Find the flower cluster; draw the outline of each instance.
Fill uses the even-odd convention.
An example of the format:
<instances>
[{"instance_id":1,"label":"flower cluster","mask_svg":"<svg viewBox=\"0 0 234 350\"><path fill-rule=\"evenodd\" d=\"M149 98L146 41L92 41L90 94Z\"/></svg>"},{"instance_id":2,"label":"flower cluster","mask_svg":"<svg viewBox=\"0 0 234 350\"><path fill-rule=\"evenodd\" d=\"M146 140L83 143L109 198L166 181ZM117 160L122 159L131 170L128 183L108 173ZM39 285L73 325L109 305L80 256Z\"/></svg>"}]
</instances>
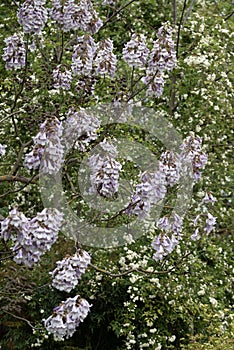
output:
<instances>
[{"instance_id":1,"label":"flower cluster","mask_svg":"<svg viewBox=\"0 0 234 350\"><path fill-rule=\"evenodd\" d=\"M94 62L96 70L96 73L100 75L107 75L109 74L112 78L114 74L116 69L116 56L113 52L113 44L111 40L106 38L103 42L99 43L97 50L97 54Z\"/></svg>"},{"instance_id":2,"label":"flower cluster","mask_svg":"<svg viewBox=\"0 0 234 350\"><path fill-rule=\"evenodd\" d=\"M153 49L149 55L148 66L146 72L146 76L142 79L144 83L148 85L147 95L154 95L160 97L163 91L164 81L164 71L168 71L173 69L175 65L176 61L176 54L174 46L174 43L172 39L172 29L167 23L160 27L157 34L158 39L154 43Z\"/></svg>"},{"instance_id":3,"label":"flower cluster","mask_svg":"<svg viewBox=\"0 0 234 350\"><path fill-rule=\"evenodd\" d=\"M165 175L167 184L171 186L175 185L179 181L180 177L180 163L177 155L172 151L166 151L161 155L159 165L160 163L160 169Z\"/></svg>"},{"instance_id":4,"label":"flower cluster","mask_svg":"<svg viewBox=\"0 0 234 350\"><path fill-rule=\"evenodd\" d=\"M87 112L82 108L78 111L74 111L74 109L70 109L67 113L67 120L63 123L64 129L64 140L67 145L75 144L73 145L79 149L79 150L84 151L89 143L97 138L97 131L100 127L100 123L99 119L91 114L87 114Z\"/></svg>"},{"instance_id":5,"label":"flower cluster","mask_svg":"<svg viewBox=\"0 0 234 350\"><path fill-rule=\"evenodd\" d=\"M146 45L146 37L142 34L139 35L135 32L132 36L130 41L126 43L123 49L123 59L127 62L130 67L144 67L147 61L149 53L149 50Z\"/></svg>"},{"instance_id":6,"label":"flower cluster","mask_svg":"<svg viewBox=\"0 0 234 350\"><path fill-rule=\"evenodd\" d=\"M104 155L95 154L91 156L89 160L89 164L91 171L90 179L91 183L90 193L95 193L97 192L104 197L109 198L118 192L118 186L119 173L122 167L120 163L114 159L117 157L118 153L115 147L104 140L100 145L104 151Z\"/></svg>"},{"instance_id":7,"label":"flower cluster","mask_svg":"<svg viewBox=\"0 0 234 350\"><path fill-rule=\"evenodd\" d=\"M83 35L85 36L78 37L77 40L77 45L74 46L72 58L72 63L71 67L72 71L75 75L88 75L91 73L93 66L93 61L97 46L92 37L88 35Z\"/></svg>"},{"instance_id":8,"label":"flower cluster","mask_svg":"<svg viewBox=\"0 0 234 350\"><path fill-rule=\"evenodd\" d=\"M19 9L17 14L19 23L23 25L23 29L25 33L36 33L38 34L43 29L48 18L47 14L47 10L43 5L45 4L45 0L26 0Z\"/></svg>"},{"instance_id":9,"label":"flower cluster","mask_svg":"<svg viewBox=\"0 0 234 350\"><path fill-rule=\"evenodd\" d=\"M52 286L59 290L69 292L78 284L78 279L80 279L82 274L84 274L86 269L89 264L91 260L90 256L87 251L79 250L75 255L66 257L62 260L57 262L57 266L55 270L51 272L52 276Z\"/></svg>"},{"instance_id":10,"label":"flower cluster","mask_svg":"<svg viewBox=\"0 0 234 350\"><path fill-rule=\"evenodd\" d=\"M72 336L81 322L86 318L90 310L91 305L84 299L77 295L73 298L69 298L65 301L61 302L59 306L55 307L51 316L44 321L45 327L49 333L53 334L55 340L59 341L64 340L64 337L68 338Z\"/></svg>"},{"instance_id":11,"label":"flower cluster","mask_svg":"<svg viewBox=\"0 0 234 350\"><path fill-rule=\"evenodd\" d=\"M69 90L72 80L72 76L71 71L65 68L66 69L62 69L61 65L59 65L53 70L53 74L54 88L58 89L60 88L65 90Z\"/></svg>"},{"instance_id":12,"label":"flower cluster","mask_svg":"<svg viewBox=\"0 0 234 350\"><path fill-rule=\"evenodd\" d=\"M11 249L16 254L13 259L16 263L20 264L22 263L29 267L31 267L38 262L41 256L47 251L48 251L56 240L62 223L62 215L57 209L45 209L30 220L16 208L12 209L9 214L9 215L1 224L1 235L4 240L12 239L16 244Z\"/></svg>"},{"instance_id":13,"label":"flower cluster","mask_svg":"<svg viewBox=\"0 0 234 350\"><path fill-rule=\"evenodd\" d=\"M94 9L91 0L80 0L77 5L74 0L54 0L52 6L50 14L51 18L53 19L62 27L63 31L67 32L67 31L80 29L85 32L96 33L100 28L103 24L97 13Z\"/></svg>"},{"instance_id":14,"label":"flower cluster","mask_svg":"<svg viewBox=\"0 0 234 350\"><path fill-rule=\"evenodd\" d=\"M181 144L181 149L182 151L180 155L181 160L190 162L192 165L193 177L195 181L199 180L201 176L201 170L204 169L208 159L207 155L202 151L202 138L198 136L190 135L184 140L182 146Z\"/></svg>"},{"instance_id":15,"label":"flower cluster","mask_svg":"<svg viewBox=\"0 0 234 350\"><path fill-rule=\"evenodd\" d=\"M25 66L26 60L26 51L22 33L15 33L14 35L9 37L5 39L5 42L7 46L4 48L4 52L2 56L3 59L6 63L5 68L8 70L15 69L19 69Z\"/></svg>"},{"instance_id":16,"label":"flower cluster","mask_svg":"<svg viewBox=\"0 0 234 350\"><path fill-rule=\"evenodd\" d=\"M158 228L163 231L158 235L152 243L152 246L155 250L156 251L153 256L153 259L157 261L161 260L166 256L171 253L174 249L179 243L179 241L181 238L181 234L183 227L183 221L182 217L175 213L174 214L173 216L170 220L167 216L163 216L165 217L159 219L157 223Z\"/></svg>"},{"instance_id":17,"label":"flower cluster","mask_svg":"<svg viewBox=\"0 0 234 350\"><path fill-rule=\"evenodd\" d=\"M199 233L199 227L203 225L204 229L202 230L207 234L208 234L215 229L216 221L216 217L215 217L210 213L207 211L203 214L201 214L197 215L195 219L193 225L194 223L195 230L193 234L191 235L191 239L195 241L201 238L201 236ZM207 218L206 219L205 222L201 223L203 217ZM206 207L205 210L207 210ZM200 226L198 225L199 223L200 225ZM211 203L213 204L212 201ZM204 226L205 224L205 228Z\"/></svg>"},{"instance_id":18,"label":"flower cluster","mask_svg":"<svg viewBox=\"0 0 234 350\"><path fill-rule=\"evenodd\" d=\"M2 144L0 144L0 157L5 155L7 146Z\"/></svg>"},{"instance_id":19,"label":"flower cluster","mask_svg":"<svg viewBox=\"0 0 234 350\"><path fill-rule=\"evenodd\" d=\"M28 169L38 169L40 165L41 172L51 174L60 170L63 160L63 147L61 143L60 138L62 135L63 129L62 125L56 117L51 117L46 119L44 123L41 124L39 133L34 137L33 136L34 145L33 149L30 153L26 154L24 164Z\"/></svg>"},{"instance_id":20,"label":"flower cluster","mask_svg":"<svg viewBox=\"0 0 234 350\"><path fill-rule=\"evenodd\" d=\"M152 205L156 204L165 197L167 191L166 186L166 178L164 173L158 170L154 172L144 172L141 176L141 182L136 186L136 190L134 194L131 199L131 201L126 210L126 215L133 215L133 214L137 215L140 219L144 219L150 211L152 207Z\"/></svg>"}]
</instances>

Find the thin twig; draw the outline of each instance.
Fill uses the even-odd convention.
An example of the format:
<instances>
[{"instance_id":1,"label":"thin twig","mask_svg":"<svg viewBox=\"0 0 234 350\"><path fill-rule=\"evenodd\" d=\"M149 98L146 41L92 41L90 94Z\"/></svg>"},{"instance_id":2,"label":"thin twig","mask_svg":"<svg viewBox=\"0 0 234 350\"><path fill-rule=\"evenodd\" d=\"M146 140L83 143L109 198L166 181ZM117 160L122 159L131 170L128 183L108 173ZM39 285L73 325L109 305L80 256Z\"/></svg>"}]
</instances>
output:
<instances>
[{"instance_id":1,"label":"thin twig","mask_svg":"<svg viewBox=\"0 0 234 350\"><path fill-rule=\"evenodd\" d=\"M42 327L38 328L39 327L34 327L31 323L31 322L24 318L13 314L3 309L3 312L8 314L15 318L23 321L27 323L32 329L37 330L43 329Z\"/></svg>"},{"instance_id":2,"label":"thin twig","mask_svg":"<svg viewBox=\"0 0 234 350\"><path fill-rule=\"evenodd\" d=\"M112 14L111 17L110 17L104 22L102 27L101 28L101 29L105 27L107 24L108 23L115 17L123 10L136 0L132 0L130 1L126 4L121 7Z\"/></svg>"}]
</instances>

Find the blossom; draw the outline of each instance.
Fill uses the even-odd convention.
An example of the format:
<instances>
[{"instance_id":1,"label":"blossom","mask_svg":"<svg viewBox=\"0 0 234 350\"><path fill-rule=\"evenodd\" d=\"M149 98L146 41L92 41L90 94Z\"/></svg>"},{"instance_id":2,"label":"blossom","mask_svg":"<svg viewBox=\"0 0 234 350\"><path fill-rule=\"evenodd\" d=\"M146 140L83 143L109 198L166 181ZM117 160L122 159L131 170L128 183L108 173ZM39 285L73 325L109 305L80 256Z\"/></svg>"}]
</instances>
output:
<instances>
[{"instance_id":1,"label":"blossom","mask_svg":"<svg viewBox=\"0 0 234 350\"><path fill-rule=\"evenodd\" d=\"M199 235L199 228L196 228L193 234L192 234L190 238L194 241L198 240L202 237Z\"/></svg>"},{"instance_id":2,"label":"blossom","mask_svg":"<svg viewBox=\"0 0 234 350\"><path fill-rule=\"evenodd\" d=\"M5 155L7 146L2 144L0 144L0 157Z\"/></svg>"},{"instance_id":3,"label":"blossom","mask_svg":"<svg viewBox=\"0 0 234 350\"><path fill-rule=\"evenodd\" d=\"M137 184L136 189L126 210L126 214L129 215L136 214L139 218L144 219L148 215L151 209L153 204L156 204L165 197L166 191L167 193L166 186L165 176L162 172L158 171L152 172L144 172L141 176L141 183Z\"/></svg>"},{"instance_id":4,"label":"blossom","mask_svg":"<svg viewBox=\"0 0 234 350\"><path fill-rule=\"evenodd\" d=\"M61 65L58 65L53 71L54 88L58 89L60 88L65 90L69 90L70 89L70 85L72 81L72 76L71 71L65 68L63 70Z\"/></svg>"},{"instance_id":5,"label":"blossom","mask_svg":"<svg viewBox=\"0 0 234 350\"><path fill-rule=\"evenodd\" d=\"M82 298L78 295L73 298L69 298L65 301L61 302L59 306L55 307L51 316L47 318L44 322L45 327L49 333L53 334L55 340L59 341L64 340L64 337L68 338L72 336L75 332L80 323L84 321L88 314L91 306L86 300Z\"/></svg>"},{"instance_id":6,"label":"blossom","mask_svg":"<svg viewBox=\"0 0 234 350\"><path fill-rule=\"evenodd\" d=\"M72 30L82 29L85 32L89 32L93 34L97 32L103 24L101 19L98 16L97 12L94 10L92 2L89 0L80 0L77 5L74 0L54 0L52 6L50 13L51 18L55 20L61 27L65 32Z\"/></svg>"},{"instance_id":7,"label":"blossom","mask_svg":"<svg viewBox=\"0 0 234 350\"><path fill-rule=\"evenodd\" d=\"M45 252L49 250L58 237L58 232L62 224L63 216L58 210L47 208L30 220L23 213L19 212L17 208L13 208L10 212L8 217L1 222L1 237L5 240L12 239L15 243L11 249L14 253L16 253L13 259L17 264L23 264L29 267L31 267L38 262L40 258Z\"/></svg>"},{"instance_id":8,"label":"blossom","mask_svg":"<svg viewBox=\"0 0 234 350\"><path fill-rule=\"evenodd\" d=\"M208 235L215 227L216 221L216 217L215 217L211 214L209 212L207 213L206 226L204 230Z\"/></svg>"},{"instance_id":9,"label":"blossom","mask_svg":"<svg viewBox=\"0 0 234 350\"><path fill-rule=\"evenodd\" d=\"M96 73L103 76L104 75L110 75L112 78L114 74L116 69L116 56L113 52L113 44L111 40L106 38L103 42L99 43L96 53L96 56L94 62Z\"/></svg>"},{"instance_id":10,"label":"blossom","mask_svg":"<svg viewBox=\"0 0 234 350\"><path fill-rule=\"evenodd\" d=\"M19 69L25 66L26 60L26 51L22 33L15 33L14 35L9 37L5 39L5 43L8 45L4 48L4 53L2 56L3 59L6 63L5 68L8 70L15 69Z\"/></svg>"},{"instance_id":11,"label":"blossom","mask_svg":"<svg viewBox=\"0 0 234 350\"><path fill-rule=\"evenodd\" d=\"M52 286L59 290L69 292L78 284L78 279L80 279L82 274L84 274L87 267L91 260L91 258L87 251L80 250L72 256L66 256L63 260L56 262L57 266L55 270L51 272L52 278Z\"/></svg>"},{"instance_id":12,"label":"blossom","mask_svg":"<svg viewBox=\"0 0 234 350\"><path fill-rule=\"evenodd\" d=\"M44 26L47 21L48 16L47 15L47 10L43 5L45 4L45 0L26 0L19 9L17 15L19 23L23 25L23 29L25 33L37 33L37 34L42 30Z\"/></svg>"},{"instance_id":13,"label":"blossom","mask_svg":"<svg viewBox=\"0 0 234 350\"><path fill-rule=\"evenodd\" d=\"M152 246L155 250L156 251L153 256L153 259L157 261L161 260L166 256L172 252L174 248L178 245L178 241L174 235L173 234L170 238L167 234L160 233L155 239L152 243Z\"/></svg>"},{"instance_id":14,"label":"blossom","mask_svg":"<svg viewBox=\"0 0 234 350\"><path fill-rule=\"evenodd\" d=\"M144 67L147 61L149 53L149 50L146 45L146 37L142 34L138 35L137 33L134 33L131 38L131 40L127 43L125 45L123 49L123 59L127 62L130 67Z\"/></svg>"},{"instance_id":15,"label":"blossom","mask_svg":"<svg viewBox=\"0 0 234 350\"><path fill-rule=\"evenodd\" d=\"M90 193L95 193L97 192L104 197L109 198L118 192L118 185L119 173L122 167L121 164L114 158L118 155L116 148L112 145L104 141L100 144L105 152L104 155L97 155L95 154L90 157L89 162L90 167L91 171L90 177L91 183ZM110 152L106 152L108 149L112 149L112 155Z\"/></svg>"},{"instance_id":16,"label":"blossom","mask_svg":"<svg viewBox=\"0 0 234 350\"><path fill-rule=\"evenodd\" d=\"M179 182L180 176L180 163L178 157L174 152L170 151L167 151L163 153L160 158L160 170L165 173L167 184L170 184L168 185L172 186Z\"/></svg>"},{"instance_id":17,"label":"blossom","mask_svg":"<svg viewBox=\"0 0 234 350\"><path fill-rule=\"evenodd\" d=\"M182 151L180 154L180 161L184 163L184 164L187 162L191 164L192 170L192 175L195 181L199 180L201 176L201 170L204 169L208 159L208 156L202 150L202 138L198 136L192 135L190 135L185 139L180 147Z\"/></svg>"},{"instance_id":18,"label":"blossom","mask_svg":"<svg viewBox=\"0 0 234 350\"><path fill-rule=\"evenodd\" d=\"M151 68L147 68L146 72L146 76L142 78L142 80L147 86L146 95L149 96L154 96L159 97L162 95L164 86L165 84L163 72L159 71L154 72Z\"/></svg>"},{"instance_id":19,"label":"blossom","mask_svg":"<svg viewBox=\"0 0 234 350\"><path fill-rule=\"evenodd\" d=\"M68 147L72 144L77 148L83 152L89 144L89 143L97 138L97 131L100 127L100 120L95 116L86 112L85 109L81 108L76 112L72 107L66 114L67 119L63 122L64 132L63 139Z\"/></svg>"},{"instance_id":20,"label":"blossom","mask_svg":"<svg viewBox=\"0 0 234 350\"><path fill-rule=\"evenodd\" d=\"M146 76L142 78L142 81L148 86L147 91L147 96L154 96L159 97L162 95L165 82L164 81L164 71L168 71L173 69L175 65L176 61L176 54L172 37L172 28L166 23L159 28L157 35L158 39L154 43L154 45L150 53L147 61L147 65Z\"/></svg>"},{"instance_id":21,"label":"blossom","mask_svg":"<svg viewBox=\"0 0 234 350\"><path fill-rule=\"evenodd\" d=\"M159 71L166 70L170 70L174 68L176 61L176 54L174 44L172 37L172 29L167 23L165 24L159 28L157 35L158 39L154 42L154 45L152 50L149 56L148 65L148 67L154 70L154 71L159 70Z\"/></svg>"},{"instance_id":22,"label":"blossom","mask_svg":"<svg viewBox=\"0 0 234 350\"><path fill-rule=\"evenodd\" d=\"M93 66L93 61L97 46L92 37L88 35L78 37L77 41L77 45L74 46L72 58L72 64L71 68L73 73L76 75L88 75L91 73Z\"/></svg>"},{"instance_id":23,"label":"blossom","mask_svg":"<svg viewBox=\"0 0 234 350\"><path fill-rule=\"evenodd\" d=\"M32 151L25 155L24 165L29 169L38 169L40 166L40 170L44 173L51 174L60 170L63 160L63 147L61 143L60 138L62 134L63 127L59 120L55 117L47 118L45 122L41 124L39 133L33 138L34 146Z\"/></svg>"},{"instance_id":24,"label":"blossom","mask_svg":"<svg viewBox=\"0 0 234 350\"><path fill-rule=\"evenodd\" d=\"M202 201L204 203L211 203L212 205L218 200L209 192L208 191L205 195L205 196Z\"/></svg>"}]
</instances>

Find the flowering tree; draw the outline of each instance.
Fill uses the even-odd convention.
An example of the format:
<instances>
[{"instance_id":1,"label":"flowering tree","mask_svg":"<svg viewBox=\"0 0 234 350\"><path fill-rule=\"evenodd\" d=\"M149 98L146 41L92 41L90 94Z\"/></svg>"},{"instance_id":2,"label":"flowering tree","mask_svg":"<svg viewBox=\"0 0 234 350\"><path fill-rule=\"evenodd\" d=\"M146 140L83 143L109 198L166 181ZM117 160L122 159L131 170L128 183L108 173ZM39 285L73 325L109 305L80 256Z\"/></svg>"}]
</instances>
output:
<instances>
[{"instance_id":1,"label":"flowering tree","mask_svg":"<svg viewBox=\"0 0 234 350\"><path fill-rule=\"evenodd\" d=\"M219 125L222 118L228 118L232 109L228 93L232 86L228 76L232 57L227 48L231 11L226 1L222 8L210 2L207 8L200 2L174 1L170 6L164 2L139 1L27 0L19 3L12 1L14 11L7 20L11 32L5 37L1 65L5 68L2 89L3 96L0 135L1 181L1 242L3 275L7 282L3 296L3 320L15 319L31 328L31 338L23 340L21 347L61 348L60 341L65 340L69 346L78 332L84 332L86 322L97 328L104 314L111 330L117 337L114 345L109 339L102 345L102 336L94 335L96 346L92 341L91 331L87 332L86 340L79 343L79 348L164 349L182 347L185 334L196 335L206 318L213 318L205 308L189 310L192 298L193 284L186 275L193 276L193 262L198 271L202 264L202 252L208 244L217 254L222 251L210 242L219 215L221 230L226 230L226 224L231 218L229 207L215 202L229 200L228 185L222 183L221 191L212 185L214 175L220 180L220 173L212 162L216 156L224 162L224 181L229 182L229 137ZM64 209L57 192L46 192L53 206L45 208L40 193L44 191L40 178L52 179L50 187L57 187L56 180L59 173L62 179L64 194L71 210L81 218L81 222L90 222L100 229L124 225L128 228L137 219L143 228L140 238L127 229L122 243L105 246L105 253L82 238L82 225L76 227L65 240L63 234L70 217ZM141 170L142 162L127 148L120 149L118 139L122 135L150 149L158 161ZM183 186L186 176L194 186L194 193L189 210L174 210L178 192ZM162 124L165 117L168 122L168 128L179 131L182 137L176 148L167 148L163 142L166 133ZM228 308L226 318L220 314L215 320L219 334L227 334L232 317ZM160 141L151 135L144 123L158 124L158 117L161 122L162 132ZM101 200L110 209L86 205L84 194ZM118 299L111 320L108 315L112 291L116 287ZM9 346L15 346L17 337L4 329L3 336ZM112 204L121 197L125 206L112 213ZM205 294L208 287L197 282L197 297ZM209 303L215 308L218 304L214 290L209 297ZM229 306L230 281L225 280L227 294L224 301ZM136 113L141 120L138 126L129 121ZM88 160L84 176L79 170L87 156ZM218 147L224 147L224 151L213 150L214 134ZM82 176L86 183L84 192L78 185ZM8 278L10 271L16 271L17 281ZM204 312L200 323L195 319L200 312ZM147 109L154 110L154 117L147 116ZM223 264L219 265L219 271L227 262L223 253ZM163 324L169 314L169 320L164 331ZM215 19L209 17L209 11L215 12ZM187 294L185 301L181 306L179 300ZM181 314L178 318L172 315L175 310ZM29 300L29 312L23 303ZM164 11L156 18L160 6ZM159 216L153 215L163 206ZM158 304L164 306L155 313ZM176 309L168 311L166 305ZM230 263L226 273L233 268ZM100 306L106 298L106 306ZM194 280L199 276L196 269ZM203 99L208 102L200 106ZM137 148L137 155L143 149ZM98 146L99 153L93 152Z\"/></svg>"}]
</instances>

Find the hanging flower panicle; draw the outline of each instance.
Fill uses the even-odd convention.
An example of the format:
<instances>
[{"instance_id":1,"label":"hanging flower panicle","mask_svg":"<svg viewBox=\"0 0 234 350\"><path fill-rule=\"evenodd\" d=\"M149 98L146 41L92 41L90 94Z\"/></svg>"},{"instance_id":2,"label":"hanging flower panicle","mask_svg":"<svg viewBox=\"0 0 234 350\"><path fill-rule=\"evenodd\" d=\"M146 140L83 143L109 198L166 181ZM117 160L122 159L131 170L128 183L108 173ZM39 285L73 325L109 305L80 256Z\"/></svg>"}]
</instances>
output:
<instances>
[{"instance_id":1,"label":"hanging flower panicle","mask_svg":"<svg viewBox=\"0 0 234 350\"><path fill-rule=\"evenodd\" d=\"M45 327L49 333L53 334L55 341L61 341L65 338L70 338L75 332L80 323L84 321L88 314L91 306L86 300L81 298L78 295L73 298L69 298L65 301L61 302L59 306L55 307L51 316L44 321Z\"/></svg>"},{"instance_id":2,"label":"hanging flower panicle","mask_svg":"<svg viewBox=\"0 0 234 350\"><path fill-rule=\"evenodd\" d=\"M97 50L96 55L94 62L96 73L102 76L109 75L113 78L116 69L116 65L117 59L116 61L116 56L113 52L113 42L109 39L105 39L103 42L99 43Z\"/></svg>"},{"instance_id":3,"label":"hanging flower panicle","mask_svg":"<svg viewBox=\"0 0 234 350\"><path fill-rule=\"evenodd\" d=\"M24 42L22 33L15 33L15 34L5 39L6 47L4 48L4 52L2 56L3 60L6 62L5 67L8 70L16 70L21 68L25 66L26 60L26 50Z\"/></svg>"},{"instance_id":4,"label":"hanging flower panicle","mask_svg":"<svg viewBox=\"0 0 234 350\"><path fill-rule=\"evenodd\" d=\"M47 10L43 5L45 4L45 0L26 0L21 6L18 11L17 15L18 19L18 21L23 27L23 31L26 33L40 33L42 29L43 29L48 18Z\"/></svg>"},{"instance_id":5,"label":"hanging flower panicle","mask_svg":"<svg viewBox=\"0 0 234 350\"><path fill-rule=\"evenodd\" d=\"M45 122L41 124L39 133L33 138L34 146L32 151L25 155L24 165L29 169L38 169L40 166L40 171L50 174L58 172L61 168L63 160L64 149L61 143L60 138L62 135L63 129L62 125L59 120L55 117L47 118Z\"/></svg>"},{"instance_id":6,"label":"hanging flower panicle","mask_svg":"<svg viewBox=\"0 0 234 350\"><path fill-rule=\"evenodd\" d=\"M146 37L142 34L139 35L135 32L132 36L130 41L126 43L123 49L123 59L127 62L130 67L138 67L142 68L145 67L148 57L149 53L149 49L147 48L146 41Z\"/></svg>"},{"instance_id":7,"label":"hanging flower panicle","mask_svg":"<svg viewBox=\"0 0 234 350\"><path fill-rule=\"evenodd\" d=\"M65 68L64 68L60 65L58 65L53 71L53 77L54 85L53 85L55 89L60 89L60 88L64 90L69 90L72 80L72 75L71 71Z\"/></svg>"},{"instance_id":8,"label":"hanging flower panicle","mask_svg":"<svg viewBox=\"0 0 234 350\"><path fill-rule=\"evenodd\" d=\"M52 278L52 286L59 290L69 292L78 284L78 280L80 279L82 274L84 274L91 260L90 256L87 252L83 250L79 250L77 253L72 256L66 256L63 260L56 262L57 266L54 271L51 272Z\"/></svg>"},{"instance_id":9,"label":"hanging flower panicle","mask_svg":"<svg viewBox=\"0 0 234 350\"><path fill-rule=\"evenodd\" d=\"M30 220L23 213L19 212L17 208L10 211L9 216L1 222L1 237L5 240L11 239L15 243L11 250L15 255L13 259L17 264L23 264L29 267L31 267L38 262L43 254L50 249L53 244L57 239L59 230L62 224L63 216L57 209L45 209Z\"/></svg>"}]
</instances>

